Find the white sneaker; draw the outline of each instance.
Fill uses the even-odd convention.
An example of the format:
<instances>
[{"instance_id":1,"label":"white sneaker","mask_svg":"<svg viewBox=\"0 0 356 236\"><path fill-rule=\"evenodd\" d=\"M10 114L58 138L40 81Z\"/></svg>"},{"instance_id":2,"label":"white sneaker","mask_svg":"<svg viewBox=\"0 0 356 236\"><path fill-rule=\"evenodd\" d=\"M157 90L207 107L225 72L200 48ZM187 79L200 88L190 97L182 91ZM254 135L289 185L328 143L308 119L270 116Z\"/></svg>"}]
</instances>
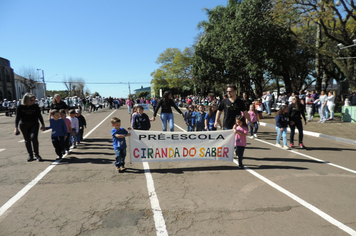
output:
<instances>
[{"instance_id":1,"label":"white sneaker","mask_svg":"<svg viewBox=\"0 0 356 236\"><path fill-rule=\"evenodd\" d=\"M276 143L276 147L282 148L282 146L278 143Z\"/></svg>"},{"instance_id":2,"label":"white sneaker","mask_svg":"<svg viewBox=\"0 0 356 236\"><path fill-rule=\"evenodd\" d=\"M255 136L250 136L251 139L255 138L253 137Z\"/></svg>"},{"instance_id":3,"label":"white sneaker","mask_svg":"<svg viewBox=\"0 0 356 236\"><path fill-rule=\"evenodd\" d=\"M286 150L290 150L292 149L288 146L283 146L282 150L283 149Z\"/></svg>"},{"instance_id":4,"label":"white sneaker","mask_svg":"<svg viewBox=\"0 0 356 236\"><path fill-rule=\"evenodd\" d=\"M254 137L257 138L258 138L257 134L254 134Z\"/></svg>"}]
</instances>

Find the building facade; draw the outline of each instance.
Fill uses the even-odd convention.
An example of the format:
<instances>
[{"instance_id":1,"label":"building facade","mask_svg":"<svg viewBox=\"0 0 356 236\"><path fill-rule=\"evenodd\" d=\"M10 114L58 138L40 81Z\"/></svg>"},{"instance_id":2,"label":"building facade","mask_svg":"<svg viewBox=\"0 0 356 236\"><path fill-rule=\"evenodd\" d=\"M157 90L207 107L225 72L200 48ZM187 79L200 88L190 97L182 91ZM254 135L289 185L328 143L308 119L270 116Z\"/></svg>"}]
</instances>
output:
<instances>
[{"instance_id":1,"label":"building facade","mask_svg":"<svg viewBox=\"0 0 356 236\"><path fill-rule=\"evenodd\" d=\"M10 100L8 101L15 100L16 98L16 92L15 87L14 74L13 70L10 65L10 61L4 58L0 57L0 101L2 101L5 99Z\"/></svg>"},{"instance_id":2,"label":"building facade","mask_svg":"<svg viewBox=\"0 0 356 236\"><path fill-rule=\"evenodd\" d=\"M134 94L136 94L142 92L149 92L149 95L148 93L147 97L151 97L151 87L144 87L142 85L140 89L133 90Z\"/></svg>"},{"instance_id":3,"label":"building facade","mask_svg":"<svg viewBox=\"0 0 356 236\"><path fill-rule=\"evenodd\" d=\"M45 98L44 88L44 84L40 82L36 81L34 87L31 91L28 91L24 83L25 83L30 80L26 78L16 74L14 74L15 85L16 95L16 99L22 99L22 98L25 93L30 92L35 95L37 99Z\"/></svg>"}]
</instances>

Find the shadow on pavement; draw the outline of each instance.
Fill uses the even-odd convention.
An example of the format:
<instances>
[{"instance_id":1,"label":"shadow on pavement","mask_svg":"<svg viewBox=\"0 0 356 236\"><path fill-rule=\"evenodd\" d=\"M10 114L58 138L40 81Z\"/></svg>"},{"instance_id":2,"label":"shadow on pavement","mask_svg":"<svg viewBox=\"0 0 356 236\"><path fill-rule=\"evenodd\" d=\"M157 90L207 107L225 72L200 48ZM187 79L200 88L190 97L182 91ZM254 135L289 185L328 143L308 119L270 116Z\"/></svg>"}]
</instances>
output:
<instances>
[{"instance_id":1,"label":"shadow on pavement","mask_svg":"<svg viewBox=\"0 0 356 236\"><path fill-rule=\"evenodd\" d=\"M83 163L100 164L113 164L114 162L114 160L113 159L97 158L86 158L68 157L64 157L59 164L79 164Z\"/></svg>"},{"instance_id":2,"label":"shadow on pavement","mask_svg":"<svg viewBox=\"0 0 356 236\"><path fill-rule=\"evenodd\" d=\"M236 170L241 170L237 167L239 166L208 166L206 167L199 167L171 168L153 169L155 168L148 170L152 173L157 173L164 174L169 173L178 174L182 174L185 172L207 171L217 171ZM126 170L125 172L141 174L145 172L143 169L127 168L126 166Z\"/></svg>"},{"instance_id":3,"label":"shadow on pavement","mask_svg":"<svg viewBox=\"0 0 356 236\"><path fill-rule=\"evenodd\" d=\"M258 158L244 157L244 159L247 159L259 161L272 161L289 162L295 162L312 163L321 164L325 164L325 162L321 162L313 160L304 159L292 158Z\"/></svg>"},{"instance_id":4,"label":"shadow on pavement","mask_svg":"<svg viewBox=\"0 0 356 236\"><path fill-rule=\"evenodd\" d=\"M267 150L271 150L271 148L267 148L255 147L250 147L246 146L245 149L258 149Z\"/></svg>"},{"instance_id":5,"label":"shadow on pavement","mask_svg":"<svg viewBox=\"0 0 356 236\"><path fill-rule=\"evenodd\" d=\"M337 148L323 147L307 147L306 150L311 151L318 151L316 150L325 151L356 151L356 149L341 148Z\"/></svg>"},{"instance_id":6,"label":"shadow on pavement","mask_svg":"<svg viewBox=\"0 0 356 236\"><path fill-rule=\"evenodd\" d=\"M195 167L177 168L155 169L150 169L150 172L152 173L167 174L165 173L180 174L184 174L184 172L188 172L209 171L220 171L239 170L243 170L236 166L215 166L211 167ZM291 166L269 165L260 165L262 166L254 165L244 165L247 167L251 169L293 169L302 170L306 170L309 168ZM145 172L143 169L139 169L131 168L126 167L126 171L125 172L137 174L141 174Z\"/></svg>"},{"instance_id":7,"label":"shadow on pavement","mask_svg":"<svg viewBox=\"0 0 356 236\"><path fill-rule=\"evenodd\" d=\"M87 143L94 143L92 142L99 143L112 143L112 139L108 138L87 138L89 139L84 139L84 141L82 142Z\"/></svg>"},{"instance_id":8,"label":"shadow on pavement","mask_svg":"<svg viewBox=\"0 0 356 236\"><path fill-rule=\"evenodd\" d=\"M288 166L272 165L262 165L254 167L251 167L247 165L244 165L247 167L251 169L257 169L255 170L266 169L289 169L302 170L306 170L309 169L304 167Z\"/></svg>"},{"instance_id":9,"label":"shadow on pavement","mask_svg":"<svg viewBox=\"0 0 356 236\"><path fill-rule=\"evenodd\" d=\"M114 160L115 158L115 153L111 153L97 152L78 152L72 151L71 153L70 151L69 157L66 158L71 158L73 154L74 155L78 155L82 156L87 155L108 155L113 156Z\"/></svg>"}]
</instances>

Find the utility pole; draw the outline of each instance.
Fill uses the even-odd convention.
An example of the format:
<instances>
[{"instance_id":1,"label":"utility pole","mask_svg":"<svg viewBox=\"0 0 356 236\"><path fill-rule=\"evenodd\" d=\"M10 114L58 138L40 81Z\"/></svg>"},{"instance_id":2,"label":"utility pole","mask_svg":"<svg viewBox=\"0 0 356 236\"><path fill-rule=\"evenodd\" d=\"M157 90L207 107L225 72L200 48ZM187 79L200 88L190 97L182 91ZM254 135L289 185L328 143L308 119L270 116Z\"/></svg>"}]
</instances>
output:
<instances>
[{"instance_id":1,"label":"utility pole","mask_svg":"<svg viewBox=\"0 0 356 236\"><path fill-rule=\"evenodd\" d=\"M44 86L44 90L45 100L47 98L46 89L46 85L44 75L44 70L42 70L42 79Z\"/></svg>"},{"instance_id":2,"label":"utility pole","mask_svg":"<svg viewBox=\"0 0 356 236\"><path fill-rule=\"evenodd\" d=\"M44 98L47 98L46 89L46 85L44 75L44 70L40 69L37 69L37 71L42 70L42 80L44 88Z\"/></svg>"},{"instance_id":3,"label":"utility pole","mask_svg":"<svg viewBox=\"0 0 356 236\"><path fill-rule=\"evenodd\" d=\"M128 82L129 94L129 98L131 94L130 89L130 82Z\"/></svg>"}]
</instances>

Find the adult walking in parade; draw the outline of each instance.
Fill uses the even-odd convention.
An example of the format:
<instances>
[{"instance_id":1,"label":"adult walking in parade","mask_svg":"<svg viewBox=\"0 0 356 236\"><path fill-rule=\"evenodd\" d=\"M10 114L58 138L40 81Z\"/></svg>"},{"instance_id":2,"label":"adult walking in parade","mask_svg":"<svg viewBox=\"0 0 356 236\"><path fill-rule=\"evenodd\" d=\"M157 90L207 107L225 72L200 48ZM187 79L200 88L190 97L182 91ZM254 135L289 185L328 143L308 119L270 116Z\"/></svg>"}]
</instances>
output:
<instances>
[{"instance_id":1,"label":"adult walking in parade","mask_svg":"<svg viewBox=\"0 0 356 236\"><path fill-rule=\"evenodd\" d=\"M220 117L223 110L224 112L224 116L223 129L225 130L232 129L236 121L236 116L241 115L241 112L243 112L244 117L251 123L250 117L248 113L248 108L246 108L244 102L240 99L238 98L236 93L237 89L235 85L228 85L226 93L227 93L227 98L221 101L219 105L218 110L216 116L214 127L217 128L219 123L220 123Z\"/></svg>"},{"instance_id":2,"label":"adult walking in parade","mask_svg":"<svg viewBox=\"0 0 356 236\"><path fill-rule=\"evenodd\" d=\"M54 97L54 98L51 105L51 110L58 110L58 111L62 109L64 109L68 112L69 107L68 106L61 98L62 97L58 94L57 93Z\"/></svg>"},{"instance_id":3,"label":"adult walking in parade","mask_svg":"<svg viewBox=\"0 0 356 236\"><path fill-rule=\"evenodd\" d=\"M295 128L297 127L299 134L299 144L300 148L305 148L304 144L303 143L303 131L302 116L305 122L305 126L307 123L305 115L305 106L301 104L298 94L292 99L292 103L293 104L289 105L288 109L289 125L291 130L290 135L290 147L293 148L294 146L294 140Z\"/></svg>"},{"instance_id":4,"label":"adult walking in parade","mask_svg":"<svg viewBox=\"0 0 356 236\"><path fill-rule=\"evenodd\" d=\"M133 100L130 98L129 97L126 101L126 106L127 104L129 114L131 114L131 110L133 105Z\"/></svg>"},{"instance_id":5,"label":"adult walking in parade","mask_svg":"<svg viewBox=\"0 0 356 236\"><path fill-rule=\"evenodd\" d=\"M34 157L39 161L43 161L39 153L39 146L38 137L39 125L38 120L40 121L42 126L41 129L43 131L45 130L45 126L44 122L39 106L35 102L36 97L32 94L26 93L23 98L20 105L17 108L15 123L15 128L14 132L16 136L20 134L18 127L19 126L24 138L27 151L29 155L27 161L33 161Z\"/></svg>"},{"instance_id":6,"label":"adult walking in parade","mask_svg":"<svg viewBox=\"0 0 356 236\"><path fill-rule=\"evenodd\" d=\"M176 105L172 99L173 96L171 90L170 92L169 90L164 92L163 97L158 103L153 115L152 120L153 121L155 121L155 118L160 107L162 107L161 113L160 117L162 122L163 131L167 131L167 120L169 123L170 131L173 132L174 130L174 118L173 113L171 107L174 107L182 116L184 119L184 116L182 112Z\"/></svg>"}]
</instances>

